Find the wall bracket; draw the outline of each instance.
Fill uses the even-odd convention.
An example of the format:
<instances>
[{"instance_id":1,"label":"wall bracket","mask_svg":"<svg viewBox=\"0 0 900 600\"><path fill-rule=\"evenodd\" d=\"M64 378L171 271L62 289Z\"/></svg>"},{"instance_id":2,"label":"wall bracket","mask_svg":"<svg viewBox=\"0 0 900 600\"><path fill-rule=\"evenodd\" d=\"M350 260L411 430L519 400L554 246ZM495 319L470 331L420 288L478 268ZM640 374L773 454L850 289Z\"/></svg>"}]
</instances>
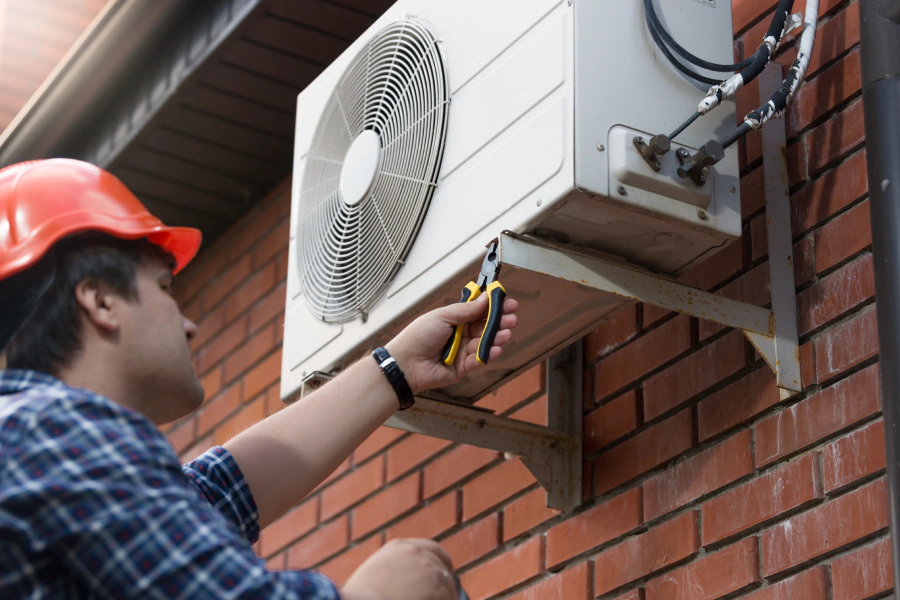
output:
<instances>
[{"instance_id":1,"label":"wall bracket","mask_svg":"<svg viewBox=\"0 0 900 600\"><path fill-rule=\"evenodd\" d=\"M525 269L590 287L630 300L664 308L741 330L775 373L782 400L802 390L796 306L784 120L772 119L762 131L769 263L772 306L771 310L706 292L628 264L608 260L582 248L506 232L499 235L501 260L505 268ZM386 424L392 427L518 455L547 491L547 506L569 513L581 504L582 465L582 348L578 341L547 360L548 427L544 427L486 413L478 409L421 398L413 408L393 416ZM781 82L781 67L773 62L760 76L760 96L766 102Z\"/></svg>"}]
</instances>

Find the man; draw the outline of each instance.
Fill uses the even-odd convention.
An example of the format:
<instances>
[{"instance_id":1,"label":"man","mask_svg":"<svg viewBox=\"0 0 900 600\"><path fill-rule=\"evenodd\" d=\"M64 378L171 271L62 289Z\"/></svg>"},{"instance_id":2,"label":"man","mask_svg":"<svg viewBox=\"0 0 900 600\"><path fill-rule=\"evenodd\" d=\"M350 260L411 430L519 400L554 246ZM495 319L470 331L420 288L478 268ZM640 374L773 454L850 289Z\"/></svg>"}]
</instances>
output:
<instances>
[{"instance_id":1,"label":"man","mask_svg":"<svg viewBox=\"0 0 900 600\"><path fill-rule=\"evenodd\" d=\"M451 561L434 541L408 540L387 544L359 568L340 591L322 575L308 572L270 572L250 548L261 530L310 492L398 408L398 393L375 360L367 356L329 384L182 467L156 425L185 416L201 404L204 393L191 364L188 344L197 327L182 315L171 294L173 277L192 259L201 242L198 230L163 226L112 174L78 161L57 159L18 164L0 171L0 344L8 369L0 372L0 598L275 598L369 600L455 600L458 596ZM454 382L476 367L477 339L467 334L454 366L444 366L438 357L455 324L473 322L485 316L485 300L435 310L417 319L384 348L401 368L412 393ZM516 323L517 302L508 299L491 358L499 356ZM478 322L468 328L478 334Z\"/></svg>"}]
</instances>

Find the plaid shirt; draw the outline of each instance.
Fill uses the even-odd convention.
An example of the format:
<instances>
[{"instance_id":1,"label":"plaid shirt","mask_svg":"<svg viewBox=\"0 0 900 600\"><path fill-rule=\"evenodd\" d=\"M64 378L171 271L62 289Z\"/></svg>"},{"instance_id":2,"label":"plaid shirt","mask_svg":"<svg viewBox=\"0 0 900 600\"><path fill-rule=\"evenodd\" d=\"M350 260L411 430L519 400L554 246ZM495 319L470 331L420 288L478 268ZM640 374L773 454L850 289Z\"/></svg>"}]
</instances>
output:
<instances>
[{"instance_id":1,"label":"plaid shirt","mask_svg":"<svg viewBox=\"0 0 900 600\"><path fill-rule=\"evenodd\" d=\"M166 439L145 416L86 390L70 387L54 378L30 371L0 371L0 598L293 598L311 600L339 600L339 594L328 578L313 572L268 571L250 547L259 535L258 514L249 487L230 453L218 446L183 467Z\"/></svg>"}]
</instances>

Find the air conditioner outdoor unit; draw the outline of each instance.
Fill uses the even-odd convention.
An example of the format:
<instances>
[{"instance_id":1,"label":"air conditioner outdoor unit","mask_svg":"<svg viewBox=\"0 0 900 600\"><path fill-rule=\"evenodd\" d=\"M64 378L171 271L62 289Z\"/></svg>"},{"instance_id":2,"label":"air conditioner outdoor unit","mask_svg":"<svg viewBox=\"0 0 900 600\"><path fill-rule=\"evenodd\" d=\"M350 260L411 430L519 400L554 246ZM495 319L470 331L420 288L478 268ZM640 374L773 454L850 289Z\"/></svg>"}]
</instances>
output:
<instances>
[{"instance_id":1,"label":"air conditioner outdoor unit","mask_svg":"<svg viewBox=\"0 0 900 600\"><path fill-rule=\"evenodd\" d=\"M314 373L337 371L389 339L422 311L459 300L461 287L476 275L488 242L504 230L611 256L655 273L676 276L715 253L742 234L736 145L728 149L724 160L707 169L705 182L677 176L679 149L691 151L735 127L734 105L729 103L690 126L654 166L640 154L633 140L671 131L693 112L706 91L685 78L659 53L646 28L643 3L634 0L400 0L299 95L292 197L290 254L282 375L282 397L292 397ZM621 310L627 300L574 283L511 267L500 272L509 295L521 301L520 324L504 355L461 383L431 392L432 397L471 403ZM730 0L664 0L657 9L668 31L694 54L729 63L733 52Z\"/></svg>"}]
</instances>

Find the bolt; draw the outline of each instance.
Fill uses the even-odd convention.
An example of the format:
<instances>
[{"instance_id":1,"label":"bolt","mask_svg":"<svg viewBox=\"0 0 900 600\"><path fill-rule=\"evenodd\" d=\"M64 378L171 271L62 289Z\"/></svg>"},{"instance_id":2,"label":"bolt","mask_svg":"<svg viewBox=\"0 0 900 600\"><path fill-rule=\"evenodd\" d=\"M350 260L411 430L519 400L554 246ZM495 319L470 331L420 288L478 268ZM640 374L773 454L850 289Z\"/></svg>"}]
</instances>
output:
<instances>
[{"instance_id":1,"label":"bolt","mask_svg":"<svg viewBox=\"0 0 900 600\"><path fill-rule=\"evenodd\" d=\"M598 144L597 147L598 151L602 151L601 152L605 150L605 146L601 144Z\"/></svg>"},{"instance_id":2,"label":"bolt","mask_svg":"<svg viewBox=\"0 0 900 600\"><path fill-rule=\"evenodd\" d=\"M627 191L625 187L621 185L620 184L617 188L617 192L621 195L623 196L627 196Z\"/></svg>"},{"instance_id":3,"label":"bolt","mask_svg":"<svg viewBox=\"0 0 900 600\"><path fill-rule=\"evenodd\" d=\"M661 168L661 163L657 161L657 162L654 163L655 168L658 170Z\"/></svg>"},{"instance_id":4,"label":"bolt","mask_svg":"<svg viewBox=\"0 0 900 600\"><path fill-rule=\"evenodd\" d=\"M698 178L698 179L702 185L703 184L705 183L707 179L706 176L701 174Z\"/></svg>"},{"instance_id":5,"label":"bolt","mask_svg":"<svg viewBox=\"0 0 900 600\"><path fill-rule=\"evenodd\" d=\"M707 221L709 220L709 216L705 212L701 210L702 211L698 211L698 217L703 221Z\"/></svg>"},{"instance_id":6,"label":"bolt","mask_svg":"<svg viewBox=\"0 0 900 600\"><path fill-rule=\"evenodd\" d=\"M643 144L644 142L643 138L642 136L638 136L634 139L640 144Z\"/></svg>"},{"instance_id":7,"label":"bolt","mask_svg":"<svg viewBox=\"0 0 900 600\"><path fill-rule=\"evenodd\" d=\"M730 188L729 187L731 193L736 193L736 187L732 185Z\"/></svg>"},{"instance_id":8,"label":"bolt","mask_svg":"<svg viewBox=\"0 0 900 600\"><path fill-rule=\"evenodd\" d=\"M678 154L681 156L687 156L688 154L687 150L683 149L679 149Z\"/></svg>"}]
</instances>

